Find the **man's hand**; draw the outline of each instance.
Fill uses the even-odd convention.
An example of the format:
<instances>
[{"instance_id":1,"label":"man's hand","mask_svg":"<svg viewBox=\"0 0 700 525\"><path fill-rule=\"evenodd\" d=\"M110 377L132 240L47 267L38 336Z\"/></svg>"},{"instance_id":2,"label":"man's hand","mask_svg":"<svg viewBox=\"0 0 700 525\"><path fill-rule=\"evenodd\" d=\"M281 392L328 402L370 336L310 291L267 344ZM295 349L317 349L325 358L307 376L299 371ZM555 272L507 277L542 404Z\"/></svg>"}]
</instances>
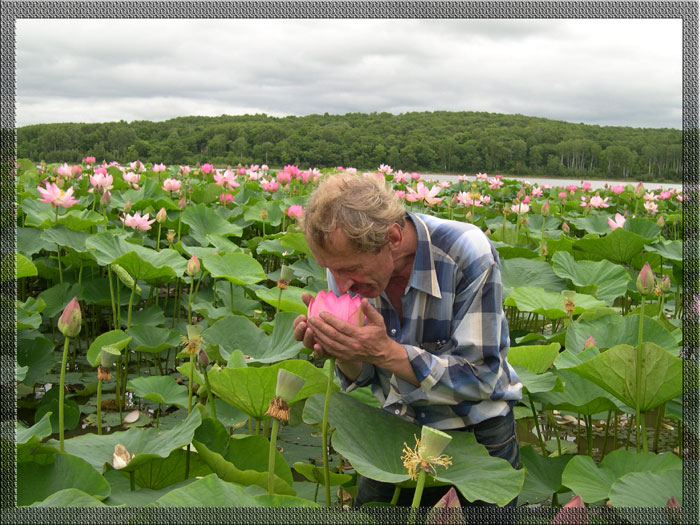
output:
<instances>
[{"instance_id":1,"label":"man's hand","mask_svg":"<svg viewBox=\"0 0 700 525\"><path fill-rule=\"evenodd\" d=\"M314 332L309 325L307 317L303 315L300 315L293 321L294 339L298 341L302 341L305 347L313 350L315 355L318 352L323 352L322 347L315 341ZM307 307L313 298L312 294L306 293L302 293L302 300Z\"/></svg>"}]
</instances>

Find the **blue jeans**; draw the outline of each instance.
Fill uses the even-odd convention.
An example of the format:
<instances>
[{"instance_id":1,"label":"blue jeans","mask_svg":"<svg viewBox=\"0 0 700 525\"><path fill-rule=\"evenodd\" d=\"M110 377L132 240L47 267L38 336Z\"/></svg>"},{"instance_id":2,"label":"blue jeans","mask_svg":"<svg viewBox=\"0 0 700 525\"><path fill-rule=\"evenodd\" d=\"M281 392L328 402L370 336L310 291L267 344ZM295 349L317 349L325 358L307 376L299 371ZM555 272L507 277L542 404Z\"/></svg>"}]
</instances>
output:
<instances>
[{"instance_id":1,"label":"blue jeans","mask_svg":"<svg viewBox=\"0 0 700 525\"><path fill-rule=\"evenodd\" d=\"M505 459L516 469L520 468L519 448L515 430L515 421L512 411L507 415L490 419L471 429L467 427L463 431L473 431L477 442L485 446L491 456ZM390 502L394 493L395 485L391 483L380 482L360 475L354 506L358 507L367 502ZM421 507L434 506L451 486L425 487L421 499ZM412 502L414 489L402 488L397 505L402 506L410 506ZM497 505L478 500L471 503L457 490L462 507L481 506L495 507ZM505 507L516 507L517 497L508 503Z\"/></svg>"}]
</instances>

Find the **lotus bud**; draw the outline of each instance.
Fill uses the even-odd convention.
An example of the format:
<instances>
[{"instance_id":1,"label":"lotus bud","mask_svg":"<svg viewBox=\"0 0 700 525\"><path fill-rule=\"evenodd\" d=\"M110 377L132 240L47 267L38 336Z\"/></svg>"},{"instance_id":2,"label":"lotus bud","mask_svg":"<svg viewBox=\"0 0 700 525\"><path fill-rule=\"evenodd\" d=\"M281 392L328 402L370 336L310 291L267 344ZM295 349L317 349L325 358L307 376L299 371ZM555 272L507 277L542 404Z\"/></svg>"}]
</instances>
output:
<instances>
[{"instance_id":1,"label":"lotus bud","mask_svg":"<svg viewBox=\"0 0 700 525\"><path fill-rule=\"evenodd\" d=\"M636 281L636 286L639 293L643 295L647 295L653 292L655 277L647 260L644 265L639 274Z\"/></svg>"},{"instance_id":2,"label":"lotus bud","mask_svg":"<svg viewBox=\"0 0 700 525\"><path fill-rule=\"evenodd\" d=\"M541 210L541 215L544 217L549 216L551 208L550 205L549 200L548 200L542 205Z\"/></svg>"},{"instance_id":3,"label":"lotus bud","mask_svg":"<svg viewBox=\"0 0 700 525\"><path fill-rule=\"evenodd\" d=\"M110 190L105 190L100 200L100 203L103 207L108 205L111 201L111 195L109 191Z\"/></svg>"},{"instance_id":4,"label":"lotus bud","mask_svg":"<svg viewBox=\"0 0 700 525\"><path fill-rule=\"evenodd\" d=\"M170 228L166 234L166 238L171 245L174 241L176 232L173 230L171 229Z\"/></svg>"},{"instance_id":5,"label":"lotus bud","mask_svg":"<svg viewBox=\"0 0 700 525\"><path fill-rule=\"evenodd\" d=\"M563 232L567 234L570 233L570 228L566 222L563 222L561 228Z\"/></svg>"},{"instance_id":6,"label":"lotus bud","mask_svg":"<svg viewBox=\"0 0 700 525\"><path fill-rule=\"evenodd\" d=\"M198 260L196 255L192 255L189 261L188 260L186 271L190 276L194 276L198 274L200 270L200 264Z\"/></svg>"},{"instance_id":7,"label":"lotus bud","mask_svg":"<svg viewBox=\"0 0 700 525\"><path fill-rule=\"evenodd\" d=\"M634 193L635 197L639 198L643 197L643 196L645 192L644 186L642 182L639 182L634 191Z\"/></svg>"},{"instance_id":8,"label":"lotus bud","mask_svg":"<svg viewBox=\"0 0 700 525\"><path fill-rule=\"evenodd\" d=\"M183 194L180 198L177 205L180 210L184 210L186 206L186 204L185 195Z\"/></svg>"},{"instance_id":9,"label":"lotus bud","mask_svg":"<svg viewBox=\"0 0 700 525\"><path fill-rule=\"evenodd\" d=\"M596 346L596 342L593 336L589 336L586 340L584 344L584 350Z\"/></svg>"},{"instance_id":10,"label":"lotus bud","mask_svg":"<svg viewBox=\"0 0 700 525\"><path fill-rule=\"evenodd\" d=\"M124 205L124 213L128 213L131 211L132 205L131 200L127 200L127 201Z\"/></svg>"},{"instance_id":11,"label":"lotus bud","mask_svg":"<svg viewBox=\"0 0 700 525\"><path fill-rule=\"evenodd\" d=\"M82 318L80 306L75 296L65 307L58 321L58 328L65 337L76 337L79 333L81 329Z\"/></svg>"},{"instance_id":12,"label":"lotus bud","mask_svg":"<svg viewBox=\"0 0 700 525\"><path fill-rule=\"evenodd\" d=\"M487 228L486 232L485 230L485 235L490 236L492 233L490 229L491 228Z\"/></svg>"},{"instance_id":13,"label":"lotus bud","mask_svg":"<svg viewBox=\"0 0 700 525\"><path fill-rule=\"evenodd\" d=\"M680 508L680 505L674 496L672 495L667 502L666 507L669 508Z\"/></svg>"},{"instance_id":14,"label":"lotus bud","mask_svg":"<svg viewBox=\"0 0 700 525\"><path fill-rule=\"evenodd\" d=\"M662 279L660 285L661 290L665 293L667 293L670 291L671 283L670 278L668 274L665 274Z\"/></svg>"},{"instance_id":15,"label":"lotus bud","mask_svg":"<svg viewBox=\"0 0 700 525\"><path fill-rule=\"evenodd\" d=\"M658 219L657 220L657 225L661 228L663 228L665 225L665 220L663 216L664 215L659 215Z\"/></svg>"},{"instance_id":16,"label":"lotus bud","mask_svg":"<svg viewBox=\"0 0 700 525\"><path fill-rule=\"evenodd\" d=\"M203 368L207 366L209 362L209 358L208 355L204 349L202 349L204 348L200 349L197 355L197 362L199 366Z\"/></svg>"},{"instance_id":17,"label":"lotus bud","mask_svg":"<svg viewBox=\"0 0 700 525\"><path fill-rule=\"evenodd\" d=\"M164 207L162 207L159 211L156 216L156 219L159 224L161 224L165 221L167 217L167 213Z\"/></svg>"},{"instance_id":18,"label":"lotus bud","mask_svg":"<svg viewBox=\"0 0 700 525\"><path fill-rule=\"evenodd\" d=\"M115 469L120 469L126 467L133 458L134 454L130 454L124 446L120 444L116 444L114 449L113 458L112 462Z\"/></svg>"}]
</instances>

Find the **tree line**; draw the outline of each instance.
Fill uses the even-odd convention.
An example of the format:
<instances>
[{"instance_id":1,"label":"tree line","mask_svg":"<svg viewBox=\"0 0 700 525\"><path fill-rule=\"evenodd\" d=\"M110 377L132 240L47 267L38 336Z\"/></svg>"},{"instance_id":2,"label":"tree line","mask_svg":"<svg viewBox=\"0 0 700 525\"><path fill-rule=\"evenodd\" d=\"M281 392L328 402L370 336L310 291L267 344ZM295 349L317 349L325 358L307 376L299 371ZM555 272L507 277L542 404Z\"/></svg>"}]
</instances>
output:
<instances>
[{"instance_id":1,"label":"tree line","mask_svg":"<svg viewBox=\"0 0 700 525\"><path fill-rule=\"evenodd\" d=\"M207 162L217 165L266 164L272 167L294 164L304 167L352 166L361 169L374 169L382 163L408 171L428 173L469 173L486 172L490 174L633 179L653 181L682 181L682 130L588 125L528 116L478 112L431 111L396 114L385 113L357 113L275 117L264 114L210 117L179 117L161 122L143 121L124 122L38 124L17 128L17 157L48 162L77 162L89 154L99 160L126 162L138 159L144 162L189 165Z\"/></svg>"}]
</instances>

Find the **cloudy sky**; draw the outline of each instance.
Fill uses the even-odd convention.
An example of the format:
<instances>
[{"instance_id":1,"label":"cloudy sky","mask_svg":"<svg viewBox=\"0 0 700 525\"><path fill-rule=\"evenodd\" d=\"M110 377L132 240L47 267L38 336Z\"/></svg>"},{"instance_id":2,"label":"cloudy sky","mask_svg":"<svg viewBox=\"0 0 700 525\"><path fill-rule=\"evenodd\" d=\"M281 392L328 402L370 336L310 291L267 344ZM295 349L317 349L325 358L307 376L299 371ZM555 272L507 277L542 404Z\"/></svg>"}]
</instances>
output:
<instances>
[{"instance_id":1,"label":"cloudy sky","mask_svg":"<svg viewBox=\"0 0 700 525\"><path fill-rule=\"evenodd\" d=\"M16 126L54 122L91 122L147 120L159 121L178 116L266 113L273 116L382 111L397 113L438 110L491 112L528 115L588 124L680 129L682 125L682 28L680 20L649 19L393 20L379 19L245 20L241 19L179 20L22 19L16 23Z\"/></svg>"}]
</instances>

